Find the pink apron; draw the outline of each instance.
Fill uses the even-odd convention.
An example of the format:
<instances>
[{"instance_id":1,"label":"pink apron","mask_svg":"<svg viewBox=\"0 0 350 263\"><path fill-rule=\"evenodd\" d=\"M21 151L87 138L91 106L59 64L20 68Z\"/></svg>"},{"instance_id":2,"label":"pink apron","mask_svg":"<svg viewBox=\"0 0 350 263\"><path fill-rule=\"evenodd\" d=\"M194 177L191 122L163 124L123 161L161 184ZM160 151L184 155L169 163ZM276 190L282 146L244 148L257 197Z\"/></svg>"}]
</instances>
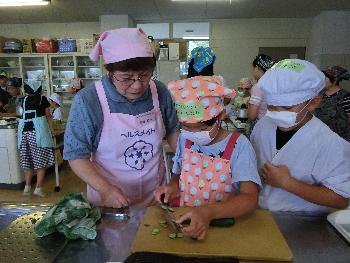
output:
<instances>
[{"instance_id":1,"label":"pink apron","mask_svg":"<svg viewBox=\"0 0 350 263\"><path fill-rule=\"evenodd\" d=\"M160 185L164 184L165 180L165 168L163 158L163 152L162 141L165 135L165 130L159 104L157 90L154 82L150 81L150 88L154 107L151 111L135 116L119 113L111 113L109 107L104 89L101 81L97 81L95 85L100 103L102 108L104 119L100 141L96 152L92 154L91 160L100 174L106 178L110 183L120 188L131 200L131 206L145 207L154 203L153 191ZM87 193L88 199L98 206L104 206L100 194L88 185Z\"/></svg>"},{"instance_id":2,"label":"pink apron","mask_svg":"<svg viewBox=\"0 0 350 263\"><path fill-rule=\"evenodd\" d=\"M179 182L180 192L180 206L200 206L217 202L223 201L229 198L233 191L232 184L232 180L230 164L230 160L237 140L240 135L238 132L234 132L231 136L223 154L222 158L215 158L204 155L204 154L195 152L190 149L193 143L192 141L186 140L184 152L184 159L182 163L182 169Z\"/></svg>"}]
</instances>

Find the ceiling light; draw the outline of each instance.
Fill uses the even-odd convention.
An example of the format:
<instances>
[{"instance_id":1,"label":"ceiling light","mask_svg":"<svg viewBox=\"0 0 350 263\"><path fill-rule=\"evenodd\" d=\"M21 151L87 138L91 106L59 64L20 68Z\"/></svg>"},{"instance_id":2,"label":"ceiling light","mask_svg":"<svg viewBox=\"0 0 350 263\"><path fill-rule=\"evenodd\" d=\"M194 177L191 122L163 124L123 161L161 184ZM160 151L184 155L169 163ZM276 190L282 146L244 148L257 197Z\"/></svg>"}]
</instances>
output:
<instances>
[{"instance_id":1,"label":"ceiling light","mask_svg":"<svg viewBox=\"0 0 350 263\"><path fill-rule=\"evenodd\" d=\"M25 6L33 6L44 5L48 5L50 2L50 0L0 0L0 7L4 7Z\"/></svg>"}]
</instances>

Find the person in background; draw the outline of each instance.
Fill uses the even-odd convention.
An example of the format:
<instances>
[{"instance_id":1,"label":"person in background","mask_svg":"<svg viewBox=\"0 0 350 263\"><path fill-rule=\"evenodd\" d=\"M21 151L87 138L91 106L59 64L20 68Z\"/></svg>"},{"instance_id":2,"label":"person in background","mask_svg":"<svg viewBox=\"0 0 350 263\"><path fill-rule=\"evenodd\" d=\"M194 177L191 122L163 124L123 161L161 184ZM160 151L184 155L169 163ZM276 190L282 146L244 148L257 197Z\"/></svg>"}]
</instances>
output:
<instances>
[{"instance_id":1,"label":"person in background","mask_svg":"<svg viewBox=\"0 0 350 263\"><path fill-rule=\"evenodd\" d=\"M165 203L180 194L180 205L192 208L178 219L177 223L182 223L189 218L191 221L190 225L182 229L184 233L199 240L204 239L211 220L223 218L238 217L252 213L257 207L258 194L261 183L256 166L256 159L254 151L248 139L237 132L232 133L221 128L221 122L225 116L223 101L223 96L231 98L235 92L221 85L212 77L197 76L192 78L168 83L168 87L175 100L178 115L182 128L174 158L173 174L170 184L158 188L155 192L156 199L160 202L163 194Z\"/></svg>"},{"instance_id":2,"label":"person in background","mask_svg":"<svg viewBox=\"0 0 350 263\"><path fill-rule=\"evenodd\" d=\"M257 122L251 135L251 141L257 155L258 165L265 184L260 194L259 203L261 207L273 211L283 211L321 213L329 212L330 207L342 209L347 207L350 194L350 144L335 133L331 131L329 127L316 117L311 114L319 104L321 99L318 95L325 85L325 76L315 65L304 60L294 59L286 59L277 63L259 80L258 84L264 92L268 110L265 116Z\"/></svg>"},{"instance_id":3,"label":"person in background","mask_svg":"<svg viewBox=\"0 0 350 263\"><path fill-rule=\"evenodd\" d=\"M91 60L97 61L102 54L107 73L101 80L96 82L80 91L75 95L66 126L64 143L64 159L68 160L73 171L88 184L87 195L88 199L96 205L116 208L128 206L146 207L155 203L153 193L156 188L165 183L166 176L163 152L163 138L166 138L171 148L175 151L178 137L178 122L174 105L170 94L165 85L151 79L156 62L153 52L146 34L140 28L121 28L102 33L98 42L90 54Z\"/></svg>"},{"instance_id":4,"label":"person in background","mask_svg":"<svg viewBox=\"0 0 350 263\"><path fill-rule=\"evenodd\" d=\"M83 81L79 78L75 78L74 80L73 78L68 88L68 92L71 94L75 94L77 93L84 88Z\"/></svg>"},{"instance_id":5,"label":"person in background","mask_svg":"<svg viewBox=\"0 0 350 263\"><path fill-rule=\"evenodd\" d=\"M315 110L315 115L325 123L335 132L340 136L349 142L350 142L350 93L346 91L339 86L339 83L344 80L349 80L349 74L348 70L339 66L335 66L327 68L323 71L326 77L326 85L325 89L321 91L320 95L322 99L319 107Z\"/></svg>"},{"instance_id":6,"label":"person in background","mask_svg":"<svg viewBox=\"0 0 350 263\"><path fill-rule=\"evenodd\" d=\"M259 86L256 83L252 88L251 92L251 96L248 105L248 119L251 123L251 131L255 123L255 122L264 116L266 112L267 108L263 93ZM257 82L265 73L269 69L273 66L275 62L273 60L270 56L263 54L259 54L254 60L252 64L252 74Z\"/></svg>"},{"instance_id":7,"label":"person in background","mask_svg":"<svg viewBox=\"0 0 350 263\"><path fill-rule=\"evenodd\" d=\"M215 78L217 82L221 82L221 85L225 85L225 82L223 77L219 75L215 75L213 67L216 59L216 56L211 48L207 47L195 47L191 52L191 56L188 67L188 71L187 78L190 78L196 76L211 76Z\"/></svg>"},{"instance_id":8,"label":"person in background","mask_svg":"<svg viewBox=\"0 0 350 263\"><path fill-rule=\"evenodd\" d=\"M42 88L41 81L33 81L26 81L24 85L24 90L26 94L23 101L23 114L18 125L18 144L20 156L20 167L24 170L25 180L25 187L23 193L25 195L31 195L31 185L34 172L35 170L37 176L36 187L33 193L38 196L43 197L45 196L42 187L44 180L46 169L55 163L54 153L53 149L54 145L53 136L49 126L48 120L50 116L49 103L46 97L41 95Z\"/></svg>"},{"instance_id":9,"label":"person in background","mask_svg":"<svg viewBox=\"0 0 350 263\"><path fill-rule=\"evenodd\" d=\"M226 113L228 116L233 115L235 115L236 111L240 109L243 104L248 105L248 102L250 98L250 94L252 86L253 86L253 82L251 79L247 78L241 78L239 82L237 84L237 96L230 100L229 104L226 107Z\"/></svg>"},{"instance_id":10,"label":"person in background","mask_svg":"<svg viewBox=\"0 0 350 263\"><path fill-rule=\"evenodd\" d=\"M6 110L4 108L7 103L8 103L8 99L2 95L0 93L0 113L6 113Z\"/></svg>"},{"instance_id":11,"label":"person in background","mask_svg":"<svg viewBox=\"0 0 350 263\"><path fill-rule=\"evenodd\" d=\"M51 106L52 110L51 116L52 114L52 119L55 121L61 121L63 120L63 116L62 109L61 110L62 104L61 99L59 94L53 92L49 98L49 102Z\"/></svg>"},{"instance_id":12,"label":"person in background","mask_svg":"<svg viewBox=\"0 0 350 263\"><path fill-rule=\"evenodd\" d=\"M22 78L13 77L6 80L6 90L9 95L8 102L8 103L5 107L6 112L14 114L13 116L14 116L18 115L16 111L21 102L21 96Z\"/></svg>"},{"instance_id":13,"label":"person in background","mask_svg":"<svg viewBox=\"0 0 350 263\"><path fill-rule=\"evenodd\" d=\"M6 74L2 72L1 74L0 72L0 96L2 96L4 98L8 98L9 96L9 95L6 90L6 84L7 78ZM7 103L8 102L4 103L7 104Z\"/></svg>"}]
</instances>

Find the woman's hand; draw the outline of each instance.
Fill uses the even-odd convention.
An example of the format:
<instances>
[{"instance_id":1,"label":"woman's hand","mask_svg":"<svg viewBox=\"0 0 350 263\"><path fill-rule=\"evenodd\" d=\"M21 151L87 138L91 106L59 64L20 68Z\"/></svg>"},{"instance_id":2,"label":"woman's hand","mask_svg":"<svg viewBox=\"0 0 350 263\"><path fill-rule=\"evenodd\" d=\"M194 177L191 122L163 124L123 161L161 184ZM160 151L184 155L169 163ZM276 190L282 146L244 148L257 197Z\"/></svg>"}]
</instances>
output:
<instances>
[{"instance_id":1,"label":"woman's hand","mask_svg":"<svg viewBox=\"0 0 350 263\"><path fill-rule=\"evenodd\" d=\"M101 191L100 193L103 205L107 207L118 208L126 207L129 206L130 202L129 198L127 196L121 189L116 186L110 185L106 191Z\"/></svg>"},{"instance_id":2,"label":"woman's hand","mask_svg":"<svg viewBox=\"0 0 350 263\"><path fill-rule=\"evenodd\" d=\"M164 202L168 204L169 200L174 199L176 196L178 192L178 187L177 183L173 182L168 185L159 187L155 190L154 195L157 202L162 203L161 196L163 193L164 195Z\"/></svg>"},{"instance_id":3,"label":"woman's hand","mask_svg":"<svg viewBox=\"0 0 350 263\"><path fill-rule=\"evenodd\" d=\"M204 207L198 207L200 208L196 208L192 209L188 212L181 216L181 217L175 222L180 224L187 220L190 220L190 225L182 228L183 233L192 237L198 240L203 240L205 237L207 233L211 219L209 215L208 211L209 210Z\"/></svg>"}]
</instances>

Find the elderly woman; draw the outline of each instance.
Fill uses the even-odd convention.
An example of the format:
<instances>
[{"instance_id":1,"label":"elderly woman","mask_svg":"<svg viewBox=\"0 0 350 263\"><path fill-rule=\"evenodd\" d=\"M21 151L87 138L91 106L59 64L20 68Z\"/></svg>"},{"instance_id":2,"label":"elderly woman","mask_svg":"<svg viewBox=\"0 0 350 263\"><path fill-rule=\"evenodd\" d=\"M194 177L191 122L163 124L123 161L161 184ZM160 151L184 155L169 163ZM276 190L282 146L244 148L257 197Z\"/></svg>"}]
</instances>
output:
<instances>
[{"instance_id":1,"label":"elderly woman","mask_svg":"<svg viewBox=\"0 0 350 263\"><path fill-rule=\"evenodd\" d=\"M96 61L102 55L107 73L101 80L82 90L75 95L69 116L65 134L64 159L68 160L73 171L88 184L87 195L89 200L97 205L117 208L127 206L148 206L154 202L153 191L159 186L165 183L165 169L162 143L164 137L175 151L178 135L178 122L172 98L165 85L151 79L156 61L147 37L141 29L131 28L122 28L103 33L90 55L91 59Z\"/></svg>"},{"instance_id":2,"label":"elderly woman","mask_svg":"<svg viewBox=\"0 0 350 263\"><path fill-rule=\"evenodd\" d=\"M250 99L250 95L251 89L253 85L253 81L251 79L247 78L241 78L239 82L238 81L236 85L237 87L237 96L234 97L229 103L226 107L226 113L228 116L235 115L238 110L243 106L241 105L245 105L247 106Z\"/></svg>"},{"instance_id":3,"label":"elderly woman","mask_svg":"<svg viewBox=\"0 0 350 263\"><path fill-rule=\"evenodd\" d=\"M322 70L326 77L326 86L324 90L320 94L322 98L320 106L316 110L316 116L329 126L332 130L346 140L350 142L350 94L339 86L339 83L344 80L349 80L349 73L346 69L339 66L335 66Z\"/></svg>"}]
</instances>

